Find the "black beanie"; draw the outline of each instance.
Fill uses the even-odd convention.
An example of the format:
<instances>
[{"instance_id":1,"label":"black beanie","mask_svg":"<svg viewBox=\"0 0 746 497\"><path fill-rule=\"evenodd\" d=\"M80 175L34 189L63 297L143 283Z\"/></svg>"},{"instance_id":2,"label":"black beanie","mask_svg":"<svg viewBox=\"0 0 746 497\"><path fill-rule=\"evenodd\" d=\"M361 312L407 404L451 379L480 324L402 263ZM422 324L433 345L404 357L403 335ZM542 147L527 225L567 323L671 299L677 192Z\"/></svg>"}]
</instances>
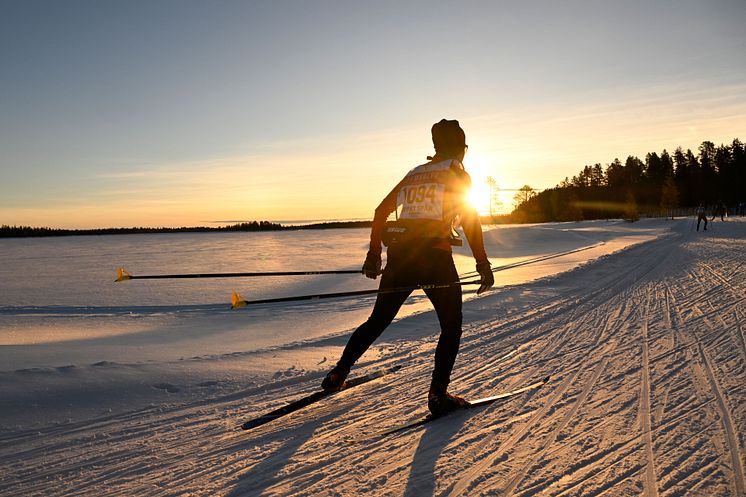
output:
<instances>
[{"instance_id":1,"label":"black beanie","mask_svg":"<svg viewBox=\"0 0 746 497\"><path fill-rule=\"evenodd\" d=\"M457 154L462 152L466 146L465 141L465 134L458 121L443 119L432 126L431 131L433 143L436 153L447 154Z\"/></svg>"}]
</instances>

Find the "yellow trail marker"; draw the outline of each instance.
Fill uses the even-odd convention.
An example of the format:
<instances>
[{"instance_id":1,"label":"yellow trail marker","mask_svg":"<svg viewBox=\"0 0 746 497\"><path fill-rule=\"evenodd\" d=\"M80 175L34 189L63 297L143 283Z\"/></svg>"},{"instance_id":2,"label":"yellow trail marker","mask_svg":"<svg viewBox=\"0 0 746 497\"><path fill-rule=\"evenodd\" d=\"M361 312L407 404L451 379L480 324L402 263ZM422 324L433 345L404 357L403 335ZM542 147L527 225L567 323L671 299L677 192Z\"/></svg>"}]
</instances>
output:
<instances>
[{"instance_id":1,"label":"yellow trail marker","mask_svg":"<svg viewBox=\"0 0 746 497\"><path fill-rule=\"evenodd\" d=\"M124 268L120 267L117 271L117 278L114 282L119 282L132 279L132 275L125 270Z\"/></svg>"},{"instance_id":2,"label":"yellow trail marker","mask_svg":"<svg viewBox=\"0 0 746 497\"><path fill-rule=\"evenodd\" d=\"M239 308L244 307L247 305L246 300L242 297L234 290L232 293L232 297L231 301L232 301L231 309L235 309Z\"/></svg>"}]
</instances>

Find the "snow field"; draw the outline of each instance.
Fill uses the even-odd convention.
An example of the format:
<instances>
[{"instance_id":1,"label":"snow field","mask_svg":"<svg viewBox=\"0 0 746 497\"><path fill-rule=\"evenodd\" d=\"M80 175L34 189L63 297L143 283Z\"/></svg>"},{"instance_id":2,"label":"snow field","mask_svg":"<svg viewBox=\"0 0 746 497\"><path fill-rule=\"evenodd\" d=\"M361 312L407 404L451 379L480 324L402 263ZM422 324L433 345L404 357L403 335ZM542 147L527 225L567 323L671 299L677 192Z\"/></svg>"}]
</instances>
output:
<instances>
[{"instance_id":1,"label":"snow field","mask_svg":"<svg viewBox=\"0 0 746 497\"><path fill-rule=\"evenodd\" d=\"M664 234L550 277L501 288L465 303L463 339L450 388L473 399L516 388L549 374L553 377L542 389L485 408L459 413L399 436L358 440L362 436L424 414L437 326L433 312L414 314L395 323L357 366L353 375L401 363L402 371L332 397L301 412L245 433L237 428L240 423L315 389L347 337L333 336L275 350L221 358L219 365L232 380L224 385L205 385L205 394L173 397L178 400L76 419L31 426L5 426L0 433L0 495L309 496L533 495L564 496L746 496L746 335L744 322L746 293L746 221L729 219L705 233L690 231L690 219L673 222ZM271 382L258 371L251 385L235 378L246 360L294 366L277 370ZM163 381L164 396L178 381Z\"/></svg>"}]
</instances>

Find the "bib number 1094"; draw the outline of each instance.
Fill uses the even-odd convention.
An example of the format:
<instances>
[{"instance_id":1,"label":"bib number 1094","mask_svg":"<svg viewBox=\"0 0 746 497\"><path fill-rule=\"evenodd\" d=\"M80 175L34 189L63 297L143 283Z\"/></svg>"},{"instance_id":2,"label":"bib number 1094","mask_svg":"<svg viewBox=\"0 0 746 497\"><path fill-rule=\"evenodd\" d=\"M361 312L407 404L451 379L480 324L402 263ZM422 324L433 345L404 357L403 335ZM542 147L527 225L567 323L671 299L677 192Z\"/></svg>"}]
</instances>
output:
<instances>
[{"instance_id":1,"label":"bib number 1094","mask_svg":"<svg viewBox=\"0 0 746 497\"><path fill-rule=\"evenodd\" d=\"M399 195L399 203L403 205L401 216L404 218L413 218L440 219L443 214L443 209L444 185L436 183L428 183L419 185L413 185L402 188Z\"/></svg>"},{"instance_id":2,"label":"bib number 1094","mask_svg":"<svg viewBox=\"0 0 746 497\"><path fill-rule=\"evenodd\" d=\"M414 187L405 188L406 202L407 204L421 203L427 200L434 203L436 200L436 186L432 184L430 185L422 185Z\"/></svg>"}]
</instances>

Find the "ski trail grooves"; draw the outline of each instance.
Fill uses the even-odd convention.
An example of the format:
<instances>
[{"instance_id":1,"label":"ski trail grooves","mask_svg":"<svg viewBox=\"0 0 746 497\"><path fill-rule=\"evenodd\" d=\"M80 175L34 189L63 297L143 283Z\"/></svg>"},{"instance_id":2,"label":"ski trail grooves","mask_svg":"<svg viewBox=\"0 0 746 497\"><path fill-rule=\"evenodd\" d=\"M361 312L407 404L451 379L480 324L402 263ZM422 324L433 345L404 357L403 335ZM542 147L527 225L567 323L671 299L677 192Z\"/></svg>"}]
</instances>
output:
<instances>
[{"instance_id":1,"label":"ski trail grooves","mask_svg":"<svg viewBox=\"0 0 746 497\"><path fill-rule=\"evenodd\" d=\"M739 447L739 439L736 433L730 408L715 374L714 368L710 357L706 350L701 338L697 333L693 332L697 345L697 353L711 390L715 397L718 408L720 421L731 460L731 467L735 489L738 496L746 495L746 479ZM697 302L704 300L712 309L716 317L720 317L709 296L718 293L723 287L713 286L704 293ZM709 274L721 282L726 284L727 288L737 294L736 288L721 275L713 271L711 267L703 263ZM700 311L703 321L709 328L713 328L706 318L706 314ZM702 286L706 287L701 273L696 276ZM696 306L694 310L699 310Z\"/></svg>"},{"instance_id":2,"label":"ski trail grooves","mask_svg":"<svg viewBox=\"0 0 746 497\"><path fill-rule=\"evenodd\" d=\"M650 370L648 326L649 317L650 295L649 292L645 303L644 314L642 321L642 368L640 406L641 430L644 435L647 460L647 465L645 475L645 495L648 497L657 497L658 495L655 471L655 458L653 450L652 432L651 425L651 404L650 397L651 393L650 382Z\"/></svg>"},{"instance_id":3,"label":"ski trail grooves","mask_svg":"<svg viewBox=\"0 0 746 497\"><path fill-rule=\"evenodd\" d=\"M746 359L746 337L744 337L744 333L741 324L741 320L740 320L738 311L734 309L734 316L736 328L735 332L736 338L740 346L745 359Z\"/></svg>"},{"instance_id":4,"label":"ski trail grooves","mask_svg":"<svg viewBox=\"0 0 746 497\"><path fill-rule=\"evenodd\" d=\"M709 358L701 343L698 343L698 350L701 360L705 367L704 369L717 402L720 413L721 422L730 454L735 487L737 496L742 496L746 495L746 485L744 479L744 470L738 448L738 440L730 412L729 408L713 371L713 368Z\"/></svg>"},{"instance_id":5,"label":"ski trail grooves","mask_svg":"<svg viewBox=\"0 0 746 497\"><path fill-rule=\"evenodd\" d=\"M695 283L701 288L700 292L693 291L691 286L687 287L679 304L670 283L665 285L668 293L671 309L673 330L678 334L688 330L691 339L682 338L683 345L691 352L685 363L689 363L692 370L691 379L694 389L711 400L706 405L712 405L716 408L703 411L702 416L712 416L712 422L701 433L693 434L691 440L695 440L701 436L702 440L686 457L694 459L700 451L705 451L715 438L708 428L717 422L723 432L723 444L731 461L730 468L732 475L731 484L736 496L744 495L744 473L742 460L739 449L739 441L732 411L715 372L715 367L707 347L725 347L729 354L737 353L743 357L742 350L737 337L731 345L724 341L729 335L733 339L734 332L738 331L738 300L718 299L717 302L724 306L723 311L732 307L735 320L734 325L729 327L731 334L723 333L721 327L714 328L707 316L693 302L706 304L722 325L726 326L720 315L720 309L713 305L711 298L717 297L717 292L709 288L704 279L712 269L704 273L695 269L688 272ZM694 473L677 475L676 471L662 488L668 489L676 485L685 485L687 480L695 482L685 487L694 494L696 488L705 488L709 484L708 479L717 480L724 472L710 469L698 461L697 480ZM733 291L733 296L738 296L742 290L729 285L727 289ZM683 306L689 310L687 319L679 310ZM678 441L677 447L686 447L690 441ZM713 278L723 283L718 275ZM704 324L710 331L701 329ZM706 386L712 396L707 395ZM726 454L722 454L723 460Z\"/></svg>"},{"instance_id":6,"label":"ski trail grooves","mask_svg":"<svg viewBox=\"0 0 746 497\"><path fill-rule=\"evenodd\" d=\"M586 382L581 393L577 398L573 406L565 415L557 426L553 430L552 434L547 438L539 452L534 453L528 462L524 464L520 472L513 477L503 490L504 495L513 495L516 488L523 480L533 464L538 460L542 459L550 446L554 444L561 433L578 411L581 405L585 402L599 378L608 364L608 358L604 357L593 372L592 377Z\"/></svg>"},{"instance_id":7,"label":"ski trail grooves","mask_svg":"<svg viewBox=\"0 0 746 497\"><path fill-rule=\"evenodd\" d=\"M448 497L459 497L465 495L469 495L470 488L485 469L493 465L496 460L500 458L502 454L529 434L533 426L538 423L541 419L562 396L572 383L578 373L577 371L569 376L546 403L533 414L523 427L511 436L494 451L486 456L477 464L472 467L451 487L447 493Z\"/></svg>"},{"instance_id":8,"label":"ski trail grooves","mask_svg":"<svg viewBox=\"0 0 746 497\"><path fill-rule=\"evenodd\" d=\"M593 464L584 465L585 473L582 478L577 478L573 483L566 487L558 493L546 492L556 497L561 497L567 495L577 495L577 490L582 484L607 471L611 468L621 463L628 457L633 456L638 449L639 439L644 435L640 434L636 434L615 445L611 448L598 454L592 458ZM670 419L663 425L658 426L653 430L657 431L668 428L683 418L687 417L708 406L712 401L708 401L684 412L678 416ZM558 482L553 483L553 486L557 486L564 478L560 478ZM548 454L552 454L551 450Z\"/></svg>"}]
</instances>

